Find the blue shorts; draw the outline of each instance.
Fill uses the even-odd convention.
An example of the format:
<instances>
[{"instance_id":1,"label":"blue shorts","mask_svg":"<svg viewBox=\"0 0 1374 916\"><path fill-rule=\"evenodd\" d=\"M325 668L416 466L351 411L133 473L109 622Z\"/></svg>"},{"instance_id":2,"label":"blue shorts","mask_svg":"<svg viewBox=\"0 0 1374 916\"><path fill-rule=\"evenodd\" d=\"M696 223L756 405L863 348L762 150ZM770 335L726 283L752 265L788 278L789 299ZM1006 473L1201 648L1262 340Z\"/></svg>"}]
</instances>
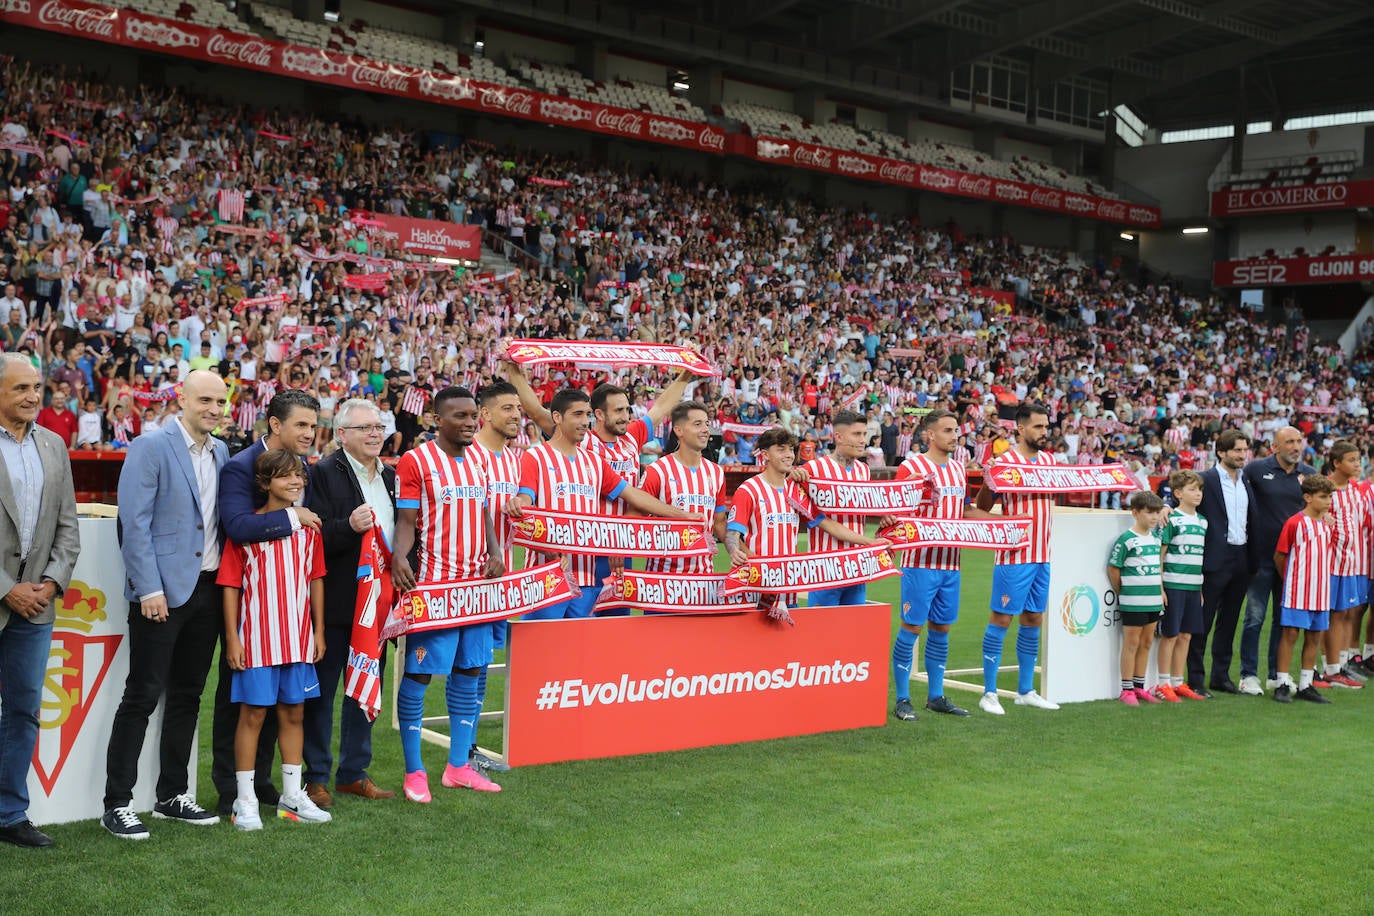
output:
<instances>
[{"instance_id":1,"label":"blue shorts","mask_svg":"<svg viewBox=\"0 0 1374 916\"><path fill-rule=\"evenodd\" d=\"M996 613L1014 615L1025 612L1042 614L1047 611L1050 576L1049 563L999 564L993 568L990 610Z\"/></svg>"},{"instance_id":2,"label":"blue shorts","mask_svg":"<svg viewBox=\"0 0 1374 916\"><path fill-rule=\"evenodd\" d=\"M252 668L242 671L233 671L231 678L231 701L260 707L301 704L307 699L314 699L320 696L319 681L312 663L299 662L280 665Z\"/></svg>"},{"instance_id":3,"label":"blue shorts","mask_svg":"<svg viewBox=\"0 0 1374 916\"><path fill-rule=\"evenodd\" d=\"M491 623L493 642L493 650L503 649L506 643L509 621L504 619Z\"/></svg>"},{"instance_id":4,"label":"blue shorts","mask_svg":"<svg viewBox=\"0 0 1374 916\"><path fill-rule=\"evenodd\" d=\"M1364 576L1331 576L1332 610L1341 611L1367 604L1369 597L1369 578Z\"/></svg>"},{"instance_id":5,"label":"blue shorts","mask_svg":"<svg viewBox=\"0 0 1374 916\"><path fill-rule=\"evenodd\" d=\"M866 603L866 582L840 588L809 591L807 603L807 607L830 607L860 605Z\"/></svg>"},{"instance_id":6,"label":"blue shorts","mask_svg":"<svg viewBox=\"0 0 1374 916\"><path fill-rule=\"evenodd\" d=\"M927 622L949 626L958 620L961 577L959 570L943 570L913 567L903 567L901 571L901 618L904 623L913 626L924 626Z\"/></svg>"},{"instance_id":7,"label":"blue shorts","mask_svg":"<svg viewBox=\"0 0 1374 916\"><path fill-rule=\"evenodd\" d=\"M493 629L488 623L477 623L469 625L407 634L404 672L408 674L428 674L447 675L454 670L480 668L490 664L493 656Z\"/></svg>"},{"instance_id":8,"label":"blue shorts","mask_svg":"<svg viewBox=\"0 0 1374 916\"><path fill-rule=\"evenodd\" d=\"M523 620L532 620L569 619L590 617L592 608L600 594L602 586L581 586L581 595L522 616Z\"/></svg>"},{"instance_id":9,"label":"blue shorts","mask_svg":"<svg viewBox=\"0 0 1374 916\"><path fill-rule=\"evenodd\" d=\"M1174 637L1182 633L1197 634L1204 633L1201 591L1196 589L1178 589L1165 587L1164 591L1167 599L1161 624L1161 635L1167 638Z\"/></svg>"},{"instance_id":10,"label":"blue shorts","mask_svg":"<svg viewBox=\"0 0 1374 916\"><path fill-rule=\"evenodd\" d=\"M1281 607L1279 617L1279 622L1282 627L1321 632L1329 630L1329 612L1325 611L1320 612L1294 609Z\"/></svg>"}]
</instances>

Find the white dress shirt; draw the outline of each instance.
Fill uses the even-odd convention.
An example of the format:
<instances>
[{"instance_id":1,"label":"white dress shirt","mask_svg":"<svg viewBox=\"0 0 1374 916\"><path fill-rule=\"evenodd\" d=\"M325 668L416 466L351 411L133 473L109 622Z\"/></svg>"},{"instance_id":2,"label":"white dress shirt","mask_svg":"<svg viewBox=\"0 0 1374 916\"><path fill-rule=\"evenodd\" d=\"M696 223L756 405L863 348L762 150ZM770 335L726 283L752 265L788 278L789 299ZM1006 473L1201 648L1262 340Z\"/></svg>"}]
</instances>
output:
<instances>
[{"instance_id":1,"label":"white dress shirt","mask_svg":"<svg viewBox=\"0 0 1374 916\"><path fill-rule=\"evenodd\" d=\"M1227 543L1236 546L1243 546L1247 544L1248 536L1248 496L1241 473L1238 471L1233 479L1225 467L1217 467L1224 503L1228 516Z\"/></svg>"}]
</instances>

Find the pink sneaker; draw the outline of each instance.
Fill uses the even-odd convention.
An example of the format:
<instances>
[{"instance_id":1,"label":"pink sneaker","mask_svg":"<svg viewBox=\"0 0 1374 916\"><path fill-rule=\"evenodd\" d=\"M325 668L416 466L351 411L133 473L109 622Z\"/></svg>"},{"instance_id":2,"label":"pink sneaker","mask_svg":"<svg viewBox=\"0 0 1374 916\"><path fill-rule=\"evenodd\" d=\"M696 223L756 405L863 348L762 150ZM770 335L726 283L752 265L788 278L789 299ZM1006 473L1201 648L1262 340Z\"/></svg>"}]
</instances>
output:
<instances>
[{"instance_id":1,"label":"pink sneaker","mask_svg":"<svg viewBox=\"0 0 1374 916\"><path fill-rule=\"evenodd\" d=\"M430 803L432 798L428 783L427 772L423 770L417 770L406 774L404 781L404 794L407 799L419 803Z\"/></svg>"},{"instance_id":2,"label":"pink sneaker","mask_svg":"<svg viewBox=\"0 0 1374 916\"><path fill-rule=\"evenodd\" d=\"M1139 702L1134 689L1123 689L1118 697L1119 701L1128 706L1138 706Z\"/></svg>"},{"instance_id":3,"label":"pink sneaker","mask_svg":"<svg viewBox=\"0 0 1374 916\"><path fill-rule=\"evenodd\" d=\"M1156 697L1148 690L1141 688L1133 691L1137 696L1140 701L1153 704L1161 703L1160 699Z\"/></svg>"},{"instance_id":4,"label":"pink sneaker","mask_svg":"<svg viewBox=\"0 0 1374 916\"><path fill-rule=\"evenodd\" d=\"M461 768L448 764L441 780L443 787L462 787L485 792L500 792L502 788L467 763Z\"/></svg>"}]
</instances>

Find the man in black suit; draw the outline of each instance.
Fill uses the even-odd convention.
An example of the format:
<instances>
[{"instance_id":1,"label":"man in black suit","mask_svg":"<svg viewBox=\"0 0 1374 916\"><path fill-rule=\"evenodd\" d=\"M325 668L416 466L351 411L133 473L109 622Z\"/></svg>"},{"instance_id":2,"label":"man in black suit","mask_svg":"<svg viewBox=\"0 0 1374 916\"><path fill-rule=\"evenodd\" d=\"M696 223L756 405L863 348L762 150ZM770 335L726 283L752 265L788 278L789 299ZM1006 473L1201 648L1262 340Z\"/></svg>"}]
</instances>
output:
<instances>
[{"instance_id":1,"label":"man in black suit","mask_svg":"<svg viewBox=\"0 0 1374 916\"><path fill-rule=\"evenodd\" d=\"M1251 572L1247 551L1250 493L1242 470L1250 457L1251 443L1241 431L1229 428L1219 435L1216 443L1217 465L1201 474L1203 494L1199 510L1208 523L1203 558L1203 633L1190 641L1187 661L1189 687L1210 698L1212 691L1240 693L1229 672L1240 610L1250 582ZM1208 633L1216 620L1212 640L1212 675L1204 687L1205 670L1204 655Z\"/></svg>"},{"instance_id":2,"label":"man in black suit","mask_svg":"<svg viewBox=\"0 0 1374 916\"><path fill-rule=\"evenodd\" d=\"M315 665L320 684L320 696L305 702L305 790L321 809L333 806L327 786L333 765L332 745L335 698L348 658L357 590L357 572L364 534L375 525L391 544L395 522L395 472L379 460L386 433L376 404L362 399L353 399L341 404L336 415L336 432L341 448L319 461L312 473L310 506L321 517L327 573L325 579L325 656ZM371 799L392 799L396 793L379 788L365 771L371 760L371 724L355 701L345 696L340 720L338 768L335 774L335 791Z\"/></svg>"}]
</instances>

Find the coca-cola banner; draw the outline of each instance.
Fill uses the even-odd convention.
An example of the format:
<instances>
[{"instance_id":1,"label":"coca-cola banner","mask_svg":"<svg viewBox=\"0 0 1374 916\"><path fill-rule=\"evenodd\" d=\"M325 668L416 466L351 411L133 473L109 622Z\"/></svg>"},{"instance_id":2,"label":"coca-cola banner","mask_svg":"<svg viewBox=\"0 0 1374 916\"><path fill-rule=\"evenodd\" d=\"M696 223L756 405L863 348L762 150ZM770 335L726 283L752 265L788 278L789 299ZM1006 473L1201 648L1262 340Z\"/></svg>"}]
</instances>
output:
<instances>
[{"instance_id":1,"label":"coca-cola banner","mask_svg":"<svg viewBox=\"0 0 1374 916\"><path fill-rule=\"evenodd\" d=\"M1374 281L1374 254L1294 258L1215 262L1213 285L1217 287L1243 287L1247 288L1292 285L1327 284Z\"/></svg>"},{"instance_id":2,"label":"coca-cola banner","mask_svg":"<svg viewBox=\"0 0 1374 916\"><path fill-rule=\"evenodd\" d=\"M1307 212L1330 210L1343 210L1374 206L1374 180L1358 180L1353 181L1214 191L1211 195L1210 210L1212 216L1230 216L1271 213Z\"/></svg>"},{"instance_id":3,"label":"coca-cola banner","mask_svg":"<svg viewBox=\"0 0 1374 916\"><path fill-rule=\"evenodd\" d=\"M480 239L480 227L456 223L397 216L378 213L374 217L381 225L380 233L388 242L395 241L405 253L420 255L475 261L481 258Z\"/></svg>"}]
</instances>

